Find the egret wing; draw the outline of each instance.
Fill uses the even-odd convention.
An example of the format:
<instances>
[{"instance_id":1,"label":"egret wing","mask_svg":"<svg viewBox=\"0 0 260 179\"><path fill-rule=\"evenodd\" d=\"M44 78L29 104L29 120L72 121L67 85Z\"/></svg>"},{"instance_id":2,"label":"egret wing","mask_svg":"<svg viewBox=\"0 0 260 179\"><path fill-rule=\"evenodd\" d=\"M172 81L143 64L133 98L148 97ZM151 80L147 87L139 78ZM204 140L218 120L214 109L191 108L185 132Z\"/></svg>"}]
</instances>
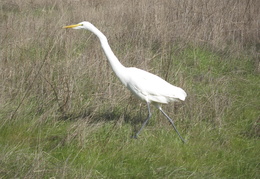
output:
<instances>
[{"instance_id":1,"label":"egret wing","mask_svg":"<svg viewBox=\"0 0 260 179\"><path fill-rule=\"evenodd\" d=\"M129 68L129 74L131 74L128 85L131 91L133 91L137 95L142 98L141 95L143 95L143 98L149 99L151 101L162 103L168 103L169 101L180 100L185 100L185 99L187 95L184 90L180 88L173 85L172 85L161 78L153 74L143 70L135 68Z\"/></svg>"}]
</instances>

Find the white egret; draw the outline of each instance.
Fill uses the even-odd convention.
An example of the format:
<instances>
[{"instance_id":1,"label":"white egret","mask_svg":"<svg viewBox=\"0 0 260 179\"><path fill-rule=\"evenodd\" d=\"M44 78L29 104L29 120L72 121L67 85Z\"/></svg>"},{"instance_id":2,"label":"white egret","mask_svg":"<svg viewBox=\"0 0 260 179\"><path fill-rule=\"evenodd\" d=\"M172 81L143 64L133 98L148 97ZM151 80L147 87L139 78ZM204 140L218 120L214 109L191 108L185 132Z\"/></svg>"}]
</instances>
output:
<instances>
[{"instance_id":1,"label":"white egret","mask_svg":"<svg viewBox=\"0 0 260 179\"><path fill-rule=\"evenodd\" d=\"M101 45L114 72L121 82L135 95L142 100L146 101L148 109L148 116L142 125L139 131L136 133L135 138L136 138L150 119L152 114L150 108L150 104L154 104L170 122L182 141L182 142L186 142L181 136L174 124L173 120L162 110L161 104L166 104L172 101L184 101L187 95L184 90L169 83L157 76L146 71L133 67L126 67L121 64L118 59L114 54L109 45L106 36L92 24L86 21L84 21L77 24L66 26L62 28L84 29L88 30L95 34L99 38Z\"/></svg>"}]
</instances>

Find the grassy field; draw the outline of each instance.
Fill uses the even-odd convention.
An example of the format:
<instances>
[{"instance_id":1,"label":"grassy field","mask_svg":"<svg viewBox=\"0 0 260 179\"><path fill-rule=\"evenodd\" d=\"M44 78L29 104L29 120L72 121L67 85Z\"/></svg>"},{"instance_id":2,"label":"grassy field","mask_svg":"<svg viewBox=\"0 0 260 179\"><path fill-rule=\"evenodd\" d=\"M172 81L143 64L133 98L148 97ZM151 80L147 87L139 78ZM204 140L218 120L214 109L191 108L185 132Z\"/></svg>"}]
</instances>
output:
<instances>
[{"instance_id":1,"label":"grassy field","mask_svg":"<svg viewBox=\"0 0 260 179\"><path fill-rule=\"evenodd\" d=\"M82 1L76 0L52 0L19 1L1 0L0 5L0 170L0 178L242 178L259 178L260 118L260 2L256 0L219 0L182 1L118 0L105 1L99 0ZM184 103L169 104L162 107L173 118L178 129L187 142L184 145L166 119L152 106L153 117L137 140L130 138L140 127L147 114L146 105L131 95L129 91L123 87L112 71L96 37L88 31L64 30L62 26L77 23L85 20L92 22L107 36L112 49L125 66L134 66L151 72L184 89L189 95Z\"/></svg>"}]
</instances>

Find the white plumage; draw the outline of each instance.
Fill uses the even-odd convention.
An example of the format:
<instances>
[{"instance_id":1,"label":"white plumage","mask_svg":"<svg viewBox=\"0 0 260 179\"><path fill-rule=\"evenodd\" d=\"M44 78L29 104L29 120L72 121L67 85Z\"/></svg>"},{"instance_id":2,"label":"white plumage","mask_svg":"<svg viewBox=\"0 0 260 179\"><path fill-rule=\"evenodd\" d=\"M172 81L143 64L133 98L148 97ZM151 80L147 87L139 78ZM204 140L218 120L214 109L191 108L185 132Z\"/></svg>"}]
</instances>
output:
<instances>
[{"instance_id":1,"label":"white plumage","mask_svg":"<svg viewBox=\"0 0 260 179\"><path fill-rule=\"evenodd\" d=\"M126 87L131 91L138 97L147 102L152 103L166 104L172 101L180 101L178 100L184 101L187 95L184 90L178 87L172 85L161 78L151 73L135 68L127 68L125 72L130 74L127 83Z\"/></svg>"},{"instance_id":2,"label":"white plumage","mask_svg":"<svg viewBox=\"0 0 260 179\"><path fill-rule=\"evenodd\" d=\"M83 22L73 25L63 27L65 28L82 29L86 29L94 33L99 39L102 47L105 53L112 68L116 75L125 86L135 95L142 100L146 101L148 108L148 116L141 128L135 136L136 138L151 117L150 104L153 104L166 116L183 142L185 142L179 133L172 120L161 108L161 104L166 104L173 101L184 101L187 95L185 91L179 87L172 85L161 78L153 74L143 70L132 67L125 67L122 65L114 54L109 45L106 36L101 32L93 25L89 22L83 21Z\"/></svg>"}]
</instances>

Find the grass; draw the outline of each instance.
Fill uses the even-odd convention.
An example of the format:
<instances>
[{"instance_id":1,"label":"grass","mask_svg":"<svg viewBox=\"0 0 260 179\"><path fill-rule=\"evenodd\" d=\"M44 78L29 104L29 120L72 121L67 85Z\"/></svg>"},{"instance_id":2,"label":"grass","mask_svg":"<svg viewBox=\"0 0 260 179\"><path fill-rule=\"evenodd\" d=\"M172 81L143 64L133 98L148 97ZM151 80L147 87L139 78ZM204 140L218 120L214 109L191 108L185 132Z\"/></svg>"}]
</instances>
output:
<instances>
[{"instance_id":1,"label":"grass","mask_svg":"<svg viewBox=\"0 0 260 179\"><path fill-rule=\"evenodd\" d=\"M69 129L69 122L62 121L52 126L46 124L33 130L30 135L24 134L12 145L9 143L3 151L5 157L12 160L5 163L1 173L8 177L8 171L12 177L26 177L36 173L40 177L64 176L65 178L76 177L92 177L97 178L102 177L115 178L120 177L125 178L132 177L141 178L149 176L153 178L169 178L173 177L184 178L190 177L195 178L205 178L210 177L215 178L230 177L235 176L239 178L254 178L257 174L257 149L254 149L256 140L250 140L237 136L226 136L231 132L221 133L216 129L210 128L204 124L200 125L188 133L197 134L196 137L191 137L187 145L183 145L179 140L173 131L166 127L161 129L148 127L139 140L134 140L129 137L131 133L131 126L127 125L116 127L113 123L109 122L96 124L89 124L84 121L85 125L78 127L77 125L82 125L82 120ZM25 138L27 141L20 141L20 138ZM22 171L26 171L26 174L21 174Z\"/></svg>"},{"instance_id":2,"label":"grass","mask_svg":"<svg viewBox=\"0 0 260 179\"><path fill-rule=\"evenodd\" d=\"M136 2L121 1L112 3L97 1L45 1L22 2L0 1L1 34L0 87L0 178L259 178L259 121L260 113L259 86L260 82L259 71L259 15L257 11L258 3L253 1L231 1L227 4L223 1L189 1L185 3L178 3L174 1L157 2L144 0ZM183 145L178 136L161 114L152 106L153 117L141 134L138 140L130 138L140 127L147 114L146 106L128 92L120 83L112 72L100 47L99 41L87 31L66 31L60 27L88 19L107 35L112 48L122 63L127 66L135 66L157 74L171 83L181 87L189 94L185 102L162 106L174 120L178 129L187 142Z\"/></svg>"}]
</instances>

